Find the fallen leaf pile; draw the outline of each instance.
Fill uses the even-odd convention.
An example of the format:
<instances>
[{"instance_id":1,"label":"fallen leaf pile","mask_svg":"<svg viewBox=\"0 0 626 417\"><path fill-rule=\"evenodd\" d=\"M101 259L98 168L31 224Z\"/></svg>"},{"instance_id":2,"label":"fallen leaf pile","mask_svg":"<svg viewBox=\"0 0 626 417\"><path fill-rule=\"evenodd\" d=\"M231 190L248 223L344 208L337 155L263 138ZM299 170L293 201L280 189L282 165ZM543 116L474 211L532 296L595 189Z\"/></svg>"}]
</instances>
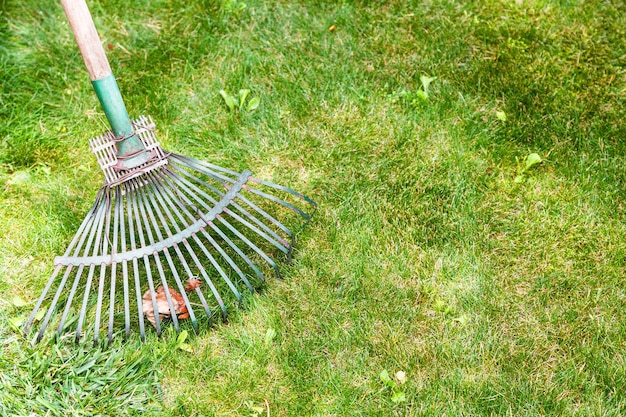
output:
<instances>
[{"instance_id":1,"label":"fallen leaf pile","mask_svg":"<svg viewBox=\"0 0 626 417\"><path fill-rule=\"evenodd\" d=\"M180 320L189 318L189 313L184 301L183 297L179 292L172 288L168 288L176 316ZM170 310L165 290L163 286L159 286L155 293L155 297L160 321L166 318L171 317L172 313ZM155 311L153 306L152 297L149 290L143 294L142 310L147 319L156 327ZM188 279L184 288L186 292L189 292L196 289L201 285L201 281L197 279Z\"/></svg>"}]
</instances>

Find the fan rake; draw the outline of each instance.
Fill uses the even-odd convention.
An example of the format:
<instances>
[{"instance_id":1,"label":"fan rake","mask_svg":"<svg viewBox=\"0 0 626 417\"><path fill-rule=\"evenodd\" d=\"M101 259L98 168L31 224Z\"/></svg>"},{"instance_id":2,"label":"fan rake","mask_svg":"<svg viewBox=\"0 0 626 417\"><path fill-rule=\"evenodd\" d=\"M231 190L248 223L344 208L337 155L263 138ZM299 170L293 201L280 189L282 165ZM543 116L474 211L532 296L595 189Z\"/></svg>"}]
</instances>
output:
<instances>
[{"instance_id":1,"label":"fan rake","mask_svg":"<svg viewBox=\"0 0 626 417\"><path fill-rule=\"evenodd\" d=\"M301 219L298 224L309 222L316 205L312 200L292 189L254 178L250 171L237 172L198 160L163 150L155 138L153 121L145 116L131 122L128 115L84 0L61 0L96 91L112 129L89 142L106 178L98 193L95 202L63 255L54 259L55 268L24 327L25 336L38 327L36 341L42 340L48 329L55 327L58 337L73 330L76 343L90 331L96 344L102 331L106 330L109 343L124 328L124 338L130 337L132 325L138 325L141 339L146 337L147 320L161 335L167 318L178 332L181 320L189 320L196 331L203 312L210 320L217 316L226 319L230 303L228 294L240 303L244 289L254 293L270 270L279 275L278 265L271 253L278 253L290 259L295 235L289 228L294 219ZM309 207L311 213L306 213L302 207Z\"/></svg>"}]
</instances>

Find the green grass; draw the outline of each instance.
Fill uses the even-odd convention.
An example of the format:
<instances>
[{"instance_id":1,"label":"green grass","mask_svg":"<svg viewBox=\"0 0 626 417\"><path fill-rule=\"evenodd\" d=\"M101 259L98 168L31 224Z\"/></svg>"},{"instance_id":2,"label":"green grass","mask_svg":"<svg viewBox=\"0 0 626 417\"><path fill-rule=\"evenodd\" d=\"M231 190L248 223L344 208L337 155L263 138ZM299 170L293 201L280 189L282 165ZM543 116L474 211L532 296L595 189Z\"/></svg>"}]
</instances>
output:
<instances>
[{"instance_id":1,"label":"green grass","mask_svg":"<svg viewBox=\"0 0 626 417\"><path fill-rule=\"evenodd\" d=\"M312 197L320 206L313 221L299 235L294 261L283 269L284 281L274 280L229 321L190 339L193 355L178 349L174 335L115 343L107 349L61 343L32 346L13 330L10 319L26 314L31 306L14 307L12 297L35 300L52 270L52 258L62 252L90 206L101 181L86 140L107 128L59 6L50 0L0 2L0 120L0 414L4 415L347 416L369 415L526 416L617 416L626 414L626 261L626 144L626 8L623 2L607 0L499 0L423 2L216 1L109 1L90 4L131 115L152 114L165 148L238 170L250 167L259 177L290 186ZM256 112L230 113L218 93L221 88L233 93L247 87L262 101ZM405 402L393 403L393 391L378 375L406 371ZM545 159L515 182L527 155L534 152ZM435 77L426 100L420 98L421 75Z\"/></svg>"}]
</instances>

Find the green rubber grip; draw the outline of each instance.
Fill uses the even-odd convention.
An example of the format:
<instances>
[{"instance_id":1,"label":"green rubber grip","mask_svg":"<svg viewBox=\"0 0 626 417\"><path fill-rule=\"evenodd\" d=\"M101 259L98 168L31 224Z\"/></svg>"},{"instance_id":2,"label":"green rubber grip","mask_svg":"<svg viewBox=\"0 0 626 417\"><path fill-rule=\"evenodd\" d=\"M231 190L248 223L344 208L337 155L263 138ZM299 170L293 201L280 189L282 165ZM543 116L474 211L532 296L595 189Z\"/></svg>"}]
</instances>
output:
<instances>
[{"instance_id":1,"label":"green rubber grip","mask_svg":"<svg viewBox=\"0 0 626 417\"><path fill-rule=\"evenodd\" d=\"M104 111L113 132L118 137L122 137L130 135L133 132L131 123L117 83L112 73L107 76L97 80L92 81L93 87ZM138 152L145 149L139 138L133 136L123 141L117 143L118 156L122 155L126 155Z\"/></svg>"}]
</instances>

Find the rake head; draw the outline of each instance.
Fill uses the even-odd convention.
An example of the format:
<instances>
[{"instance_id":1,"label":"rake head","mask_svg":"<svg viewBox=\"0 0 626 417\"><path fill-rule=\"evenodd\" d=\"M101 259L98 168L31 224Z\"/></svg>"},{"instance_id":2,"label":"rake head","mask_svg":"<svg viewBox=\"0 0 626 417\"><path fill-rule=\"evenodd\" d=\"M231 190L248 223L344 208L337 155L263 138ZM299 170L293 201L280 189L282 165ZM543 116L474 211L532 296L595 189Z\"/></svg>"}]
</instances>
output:
<instances>
[{"instance_id":1,"label":"rake head","mask_svg":"<svg viewBox=\"0 0 626 417\"><path fill-rule=\"evenodd\" d=\"M250 171L236 172L161 149L154 136L152 119L142 117L133 122L133 129L151 155L149 161L131 170L120 170L116 155L115 136L111 131L89 142L105 175L105 183L99 191L96 200L64 254L54 259L55 268L25 326L25 336L38 326L37 341L41 340L47 329L55 327L58 336L74 331L76 343L88 332L92 332L94 343L98 343L101 332L106 331L109 343L122 327L125 338L129 336L132 328L138 325L141 339L145 339L146 327L153 326L160 335L167 320L178 331L182 320L189 320L195 332L203 315L210 321L217 316L225 320L231 300L241 303L243 291L255 292L270 270L279 277L279 268L271 253L278 253L290 259L295 234L286 225L295 217L306 223L312 216L297 206L308 206L314 211L317 205L305 196L286 187L255 179ZM278 211L280 215L269 215L269 211Z\"/></svg>"}]
</instances>

